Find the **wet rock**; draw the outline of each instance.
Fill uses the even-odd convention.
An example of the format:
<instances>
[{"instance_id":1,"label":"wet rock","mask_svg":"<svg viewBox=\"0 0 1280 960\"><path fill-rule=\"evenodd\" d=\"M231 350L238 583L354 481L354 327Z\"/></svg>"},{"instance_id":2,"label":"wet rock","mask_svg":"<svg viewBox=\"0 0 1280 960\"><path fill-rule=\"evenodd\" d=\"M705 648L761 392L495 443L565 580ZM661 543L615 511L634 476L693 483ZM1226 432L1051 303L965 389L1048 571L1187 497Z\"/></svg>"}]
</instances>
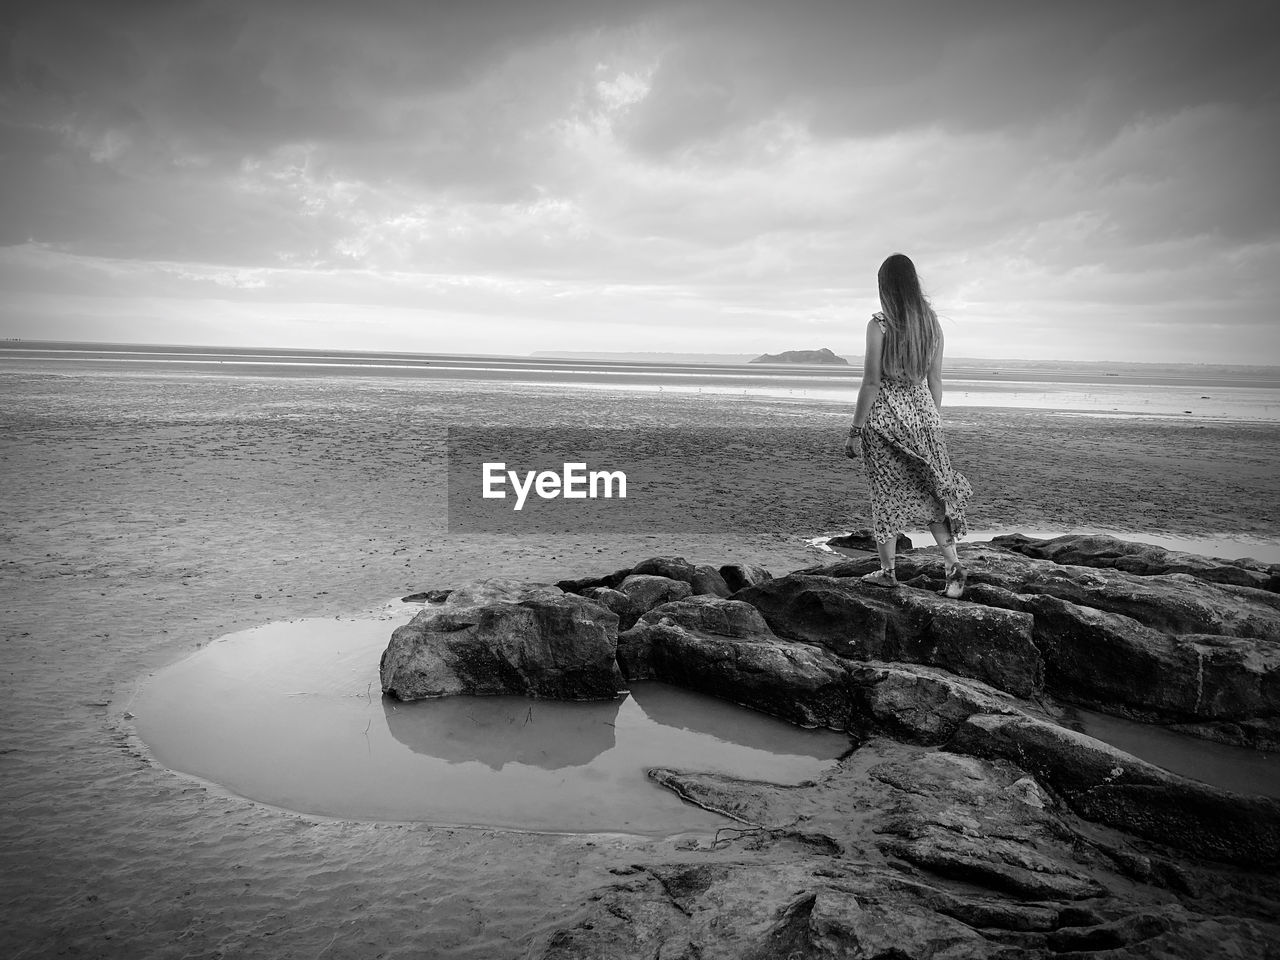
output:
<instances>
[{"instance_id":1,"label":"wet rock","mask_svg":"<svg viewBox=\"0 0 1280 960\"><path fill-rule=\"evenodd\" d=\"M491 582L458 588L440 608L425 610L396 630L382 656L380 671L383 692L402 701L460 694L485 695L509 694L572 700L613 699L625 684L616 662L618 616L605 608L579 597L539 586L531 589ZM470 604L461 602L462 597L476 601Z\"/></svg>"},{"instance_id":2,"label":"wet rock","mask_svg":"<svg viewBox=\"0 0 1280 960\"><path fill-rule=\"evenodd\" d=\"M689 800L741 820L740 829L727 828L691 862L635 863L595 894L582 911L553 933L537 956L545 958L727 958L843 957L928 958L1100 956L1271 956L1280 931L1272 913L1275 891L1237 873L1202 867L1204 894L1188 893L1173 903L1166 888L1136 883L1116 870L1115 856L1142 856L1106 846L1089 824L1059 805L1026 803L1040 788L1010 764L877 740L868 742L820 780L788 787L744 781L721 775L654 771L654 779Z\"/></svg>"},{"instance_id":3,"label":"wet rock","mask_svg":"<svg viewBox=\"0 0 1280 960\"><path fill-rule=\"evenodd\" d=\"M828 547L867 551L875 554L877 547L874 532L868 528L864 528L857 531L829 538L826 542ZM911 539L904 533L898 533L895 541L894 552L898 554L911 550L913 546Z\"/></svg>"},{"instance_id":4,"label":"wet rock","mask_svg":"<svg viewBox=\"0 0 1280 960\"><path fill-rule=\"evenodd\" d=\"M1251 559L1231 560L1204 557L1148 544L1132 542L1106 535L1071 534L1045 540L1014 534L992 538L992 544L1032 557L1063 564L1113 568L1142 576L1184 573L1209 582L1257 588L1275 592L1280 589L1280 565L1267 565Z\"/></svg>"},{"instance_id":5,"label":"wet rock","mask_svg":"<svg viewBox=\"0 0 1280 960\"><path fill-rule=\"evenodd\" d=\"M660 606L643 614L635 626L618 637L618 660L628 680L655 679L745 705L804 726L819 726L845 730L848 718L849 694L845 669L830 655L816 646L786 642L775 637L753 606L731 599L696 597Z\"/></svg>"},{"instance_id":6,"label":"wet rock","mask_svg":"<svg viewBox=\"0 0 1280 960\"><path fill-rule=\"evenodd\" d=\"M998 716L977 714L963 721L946 748L980 757L1007 759L1057 790L1074 809L1083 816L1200 856L1248 866L1270 866L1280 863L1280 800L1235 794L1169 773L1093 738L1029 716Z\"/></svg>"},{"instance_id":7,"label":"wet rock","mask_svg":"<svg viewBox=\"0 0 1280 960\"><path fill-rule=\"evenodd\" d=\"M694 595L709 595L726 598L733 592L715 567L706 564L696 566L689 582Z\"/></svg>"},{"instance_id":8,"label":"wet rock","mask_svg":"<svg viewBox=\"0 0 1280 960\"><path fill-rule=\"evenodd\" d=\"M971 603L958 603L927 591L904 587L890 591L850 579L793 574L738 591L733 597L758 607L777 636L823 646L842 657L859 660L896 660L940 666L963 676L976 678L1004 690L1026 697L1041 687L1043 668L1041 654L1031 639L1032 618L1027 614Z\"/></svg>"},{"instance_id":9,"label":"wet rock","mask_svg":"<svg viewBox=\"0 0 1280 960\"><path fill-rule=\"evenodd\" d=\"M631 628L638 619L642 611L639 605L628 595L618 590L602 586L594 586L582 590L580 595L610 610L618 616L618 632Z\"/></svg>"},{"instance_id":10,"label":"wet rock","mask_svg":"<svg viewBox=\"0 0 1280 960\"><path fill-rule=\"evenodd\" d=\"M686 598L692 594L692 590L687 582L656 575L638 574L631 574L618 585L617 590L629 597L641 613L668 602Z\"/></svg>"},{"instance_id":11,"label":"wet rock","mask_svg":"<svg viewBox=\"0 0 1280 960\"><path fill-rule=\"evenodd\" d=\"M718 571L731 591L735 591L764 582L772 578L772 574L766 569L760 566L751 564L735 564L722 565Z\"/></svg>"}]
</instances>

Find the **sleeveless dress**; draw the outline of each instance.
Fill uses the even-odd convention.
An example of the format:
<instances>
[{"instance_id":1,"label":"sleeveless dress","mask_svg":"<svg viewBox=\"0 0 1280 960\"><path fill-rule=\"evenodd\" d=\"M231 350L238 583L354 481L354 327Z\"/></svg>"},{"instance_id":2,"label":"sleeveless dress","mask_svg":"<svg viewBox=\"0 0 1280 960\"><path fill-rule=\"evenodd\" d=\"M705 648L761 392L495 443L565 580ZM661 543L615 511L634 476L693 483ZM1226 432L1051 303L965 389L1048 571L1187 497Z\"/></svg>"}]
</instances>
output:
<instances>
[{"instance_id":1,"label":"sleeveless dress","mask_svg":"<svg viewBox=\"0 0 1280 960\"><path fill-rule=\"evenodd\" d=\"M964 537L968 529L964 509L973 492L968 480L953 468L942 432L941 418L925 382L882 377L880 389L861 434L863 458L871 493L873 534L879 543L893 542L898 532L927 524L948 521L954 538ZM887 323L879 314L874 317L884 332Z\"/></svg>"}]
</instances>

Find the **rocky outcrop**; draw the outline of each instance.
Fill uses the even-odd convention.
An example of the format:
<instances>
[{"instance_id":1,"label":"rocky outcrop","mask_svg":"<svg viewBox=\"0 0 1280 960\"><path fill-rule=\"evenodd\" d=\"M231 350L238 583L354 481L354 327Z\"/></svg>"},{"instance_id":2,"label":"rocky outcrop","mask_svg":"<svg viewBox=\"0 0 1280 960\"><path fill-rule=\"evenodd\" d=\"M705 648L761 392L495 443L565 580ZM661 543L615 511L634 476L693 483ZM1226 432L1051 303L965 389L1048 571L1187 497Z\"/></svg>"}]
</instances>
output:
<instances>
[{"instance_id":1,"label":"rocky outcrop","mask_svg":"<svg viewBox=\"0 0 1280 960\"><path fill-rule=\"evenodd\" d=\"M442 605L424 610L394 632L381 660L380 674L383 693L403 701L461 694L484 695L514 694L570 700L611 699L626 685L616 663L618 617L611 610L580 597L564 594L554 587L525 587L502 582L488 581L455 589Z\"/></svg>"},{"instance_id":2,"label":"rocky outcrop","mask_svg":"<svg viewBox=\"0 0 1280 960\"><path fill-rule=\"evenodd\" d=\"M821 645L839 656L859 660L898 660L944 667L961 676L972 677L1025 697L1040 689L1043 671L1042 655L1033 642L1031 615L973 603L958 604L927 591L905 588L891 591L865 584L856 579L803 575L789 575L738 591L732 597L757 606L775 634L788 639Z\"/></svg>"},{"instance_id":3,"label":"rocky outcrop","mask_svg":"<svg viewBox=\"0 0 1280 960\"><path fill-rule=\"evenodd\" d=\"M1062 564L1109 568L1144 576L1184 573L1205 581L1280 592L1280 565L1263 563L1249 558L1234 560L1203 557L1189 553L1097 534L1071 534L1044 540L1014 534L994 537L991 542L999 547L1035 558L1049 560Z\"/></svg>"},{"instance_id":4,"label":"rocky outcrop","mask_svg":"<svg viewBox=\"0 0 1280 960\"><path fill-rule=\"evenodd\" d=\"M888 591L858 582L877 562L845 560L774 579L764 570L657 557L604 577L532 585L496 582L460 586L395 633L382 665L388 692L438 696L444 675L459 687L555 695L581 646L601 689L645 679L660 679L805 725L846 730L852 748L825 776L785 786L669 767L649 771L656 784L737 824L675 856L617 866L613 881L534 947L542 957L850 957L1280 956L1280 799L1235 793L1177 775L1060 724L1060 699L1190 729L1280 734L1280 596L1183 571L1139 573L1090 559L1077 542L1064 563L986 544L962 546L971 584L963 600L941 598L942 563L932 550L899 556L900 590ZM424 753L437 749L396 714L397 737Z\"/></svg>"},{"instance_id":5,"label":"rocky outcrop","mask_svg":"<svg viewBox=\"0 0 1280 960\"><path fill-rule=\"evenodd\" d=\"M1210 634L1280 640L1280 596L1262 590L1205 582L1187 574L1138 575L1110 568L1060 564L1027 556L987 544L961 544L960 551L971 584L992 585L1016 594L1044 594L1100 610L1122 614L1152 628L1171 634ZM898 580L909 583L919 578L922 586L941 587L944 578L942 557L931 551L914 551L896 560ZM810 568L797 572L837 577L856 577L879 568L876 558L846 560Z\"/></svg>"},{"instance_id":6,"label":"rocky outcrop","mask_svg":"<svg viewBox=\"0 0 1280 960\"><path fill-rule=\"evenodd\" d=\"M1112 568L1061 564L982 544L960 546L971 583L960 606L1007 609L1031 616L1031 639L1043 660L1043 690L1061 699L1133 718L1194 725L1187 729L1224 740L1266 746L1273 742L1266 720L1280 715L1280 610L1277 595L1255 589L1202 581L1186 574L1137 575ZM944 581L941 557L916 550L898 559L898 579L921 588L939 589ZM838 561L801 572L853 583L879 566L874 559Z\"/></svg>"},{"instance_id":7,"label":"rocky outcrop","mask_svg":"<svg viewBox=\"0 0 1280 960\"><path fill-rule=\"evenodd\" d=\"M1280 928L1269 911L1276 884L1201 865L1184 865L1126 848L1080 819L1031 777L1008 763L877 740L868 742L820 781L785 787L667 769L651 771L653 779L690 801L740 821L682 860L632 863L614 869L615 878L534 953L545 960L636 957L764 958L785 957L1001 958L1042 960L1063 956L1274 956Z\"/></svg>"}]
</instances>

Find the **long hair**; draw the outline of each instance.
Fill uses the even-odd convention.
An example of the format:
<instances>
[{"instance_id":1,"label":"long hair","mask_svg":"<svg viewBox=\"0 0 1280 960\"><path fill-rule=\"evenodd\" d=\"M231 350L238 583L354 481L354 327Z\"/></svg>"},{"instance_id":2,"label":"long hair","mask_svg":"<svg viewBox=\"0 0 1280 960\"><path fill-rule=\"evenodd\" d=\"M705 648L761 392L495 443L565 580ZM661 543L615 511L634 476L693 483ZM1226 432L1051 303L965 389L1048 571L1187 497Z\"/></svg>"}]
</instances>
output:
<instances>
[{"instance_id":1,"label":"long hair","mask_svg":"<svg viewBox=\"0 0 1280 960\"><path fill-rule=\"evenodd\" d=\"M903 376L918 382L925 377L931 360L941 338L941 329L934 311L923 294L915 266L904 254L893 254L884 261L878 272L879 296L887 327L882 356L882 368L888 376Z\"/></svg>"}]
</instances>

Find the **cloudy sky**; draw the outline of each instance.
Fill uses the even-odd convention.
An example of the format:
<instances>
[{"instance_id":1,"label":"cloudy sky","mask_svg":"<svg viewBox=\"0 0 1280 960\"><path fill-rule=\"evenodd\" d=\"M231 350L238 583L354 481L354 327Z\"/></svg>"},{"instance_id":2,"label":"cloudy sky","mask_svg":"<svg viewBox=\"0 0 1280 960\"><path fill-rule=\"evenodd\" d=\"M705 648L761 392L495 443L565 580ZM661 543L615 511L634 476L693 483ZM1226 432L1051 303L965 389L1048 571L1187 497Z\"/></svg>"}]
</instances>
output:
<instances>
[{"instance_id":1,"label":"cloudy sky","mask_svg":"<svg viewBox=\"0 0 1280 960\"><path fill-rule=\"evenodd\" d=\"M838 2L588 2L581 0L278 2L271 0L41 0L0 17L0 335L29 338L502 353L548 349L745 352L824 346L858 355L880 260L898 250L912 256L943 319L951 356L1280 363L1280 3L1258 2Z\"/></svg>"}]
</instances>

